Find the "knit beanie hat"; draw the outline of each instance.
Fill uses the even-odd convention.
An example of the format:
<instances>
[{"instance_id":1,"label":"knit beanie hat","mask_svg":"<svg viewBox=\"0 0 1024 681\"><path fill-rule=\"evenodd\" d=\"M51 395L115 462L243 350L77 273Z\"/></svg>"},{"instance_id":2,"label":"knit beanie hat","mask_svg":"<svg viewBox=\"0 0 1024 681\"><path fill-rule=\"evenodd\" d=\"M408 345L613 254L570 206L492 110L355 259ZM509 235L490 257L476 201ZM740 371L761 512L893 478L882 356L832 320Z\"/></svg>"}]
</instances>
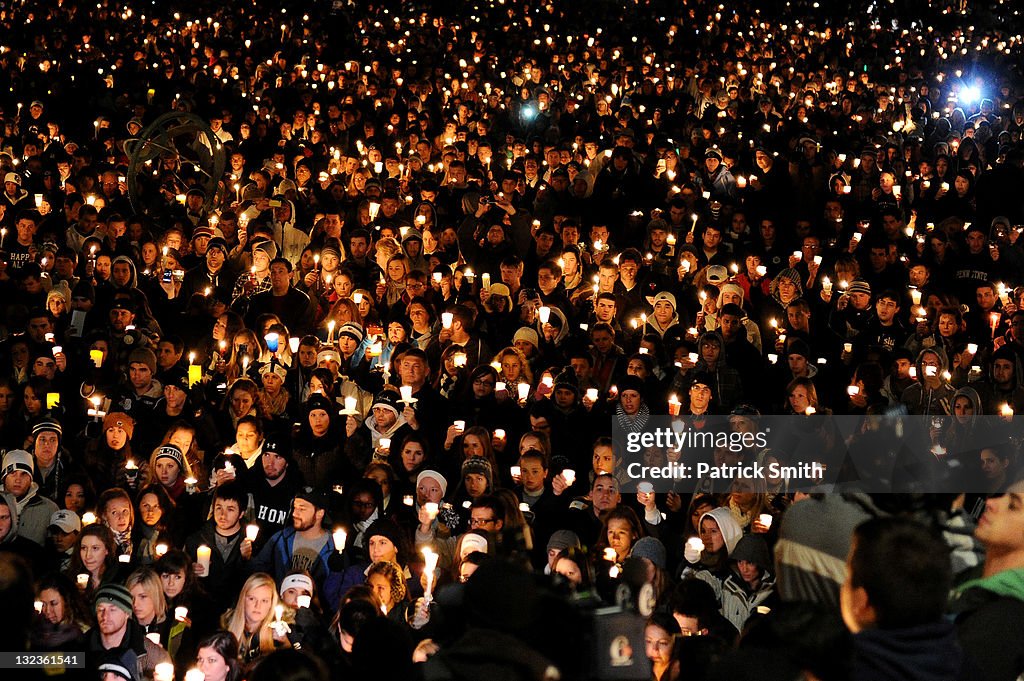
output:
<instances>
[{"instance_id":1,"label":"knit beanie hat","mask_svg":"<svg viewBox=\"0 0 1024 681\"><path fill-rule=\"evenodd\" d=\"M655 566L663 570L666 569L667 561L667 553L665 547L658 539L651 537L643 537L635 543L629 556L636 558L646 558L652 562Z\"/></svg>"},{"instance_id":2,"label":"knit beanie hat","mask_svg":"<svg viewBox=\"0 0 1024 681\"><path fill-rule=\"evenodd\" d=\"M168 458L174 460L178 465L181 471L185 471L184 460L184 456L180 448L172 444L166 444L158 448L156 452L156 460L163 458Z\"/></svg>"},{"instance_id":3,"label":"knit beanie hat","mask_svg":"<svg viewBox=\"0 0 1024 681\"><path fill-rule=\"evenodd\" d=\"M131 594L127 588L119 584L113 584L110 583L100 586L96 593L94 600L94 606L103 603L110 603L121 609L129 615L133 615L133 599Z\"/></svg>"},{"instance_id":4,"label":"knit beanie hat","mask_svg":"<svg viewBox=\"0 0 1024 681\"><path fill-rule=\"evenodd\" d=\"M133 437L135 423L133 418L127 414L122 412L110 412L104 417L102 429L104 433L112 428L117 427L123 429L127 435L129 440Z\"/></svg>"},{"instance_id":5,"label":"knit beanie hat","mask_svg":"<svg viewBox=\"0 0 1024 681\"><path fill-rule=\"evenodd\" d=\"M152 350L145 348L136 348L130 353L129 357L128 364L141 363L146 365L150 369L151 373L155 374L157 369L157 362L156 357Z\"/></svg>"},{"instance_id":6,"label":"knit beanie hat","mask_svg":"<svg viewBox=\"0 0 1024 681\"><path fill-rule=\"evenodd\" d=\"M418 488L419 483L425 478L429 478L437 481L441 489L442 497L446 495L448 483L445 477L440 472L428 469L420 472L417 477L416 483Z\"/></svg>"},{"instance_id":7,"label":"knit beanie hat","mask_svg":"<svg viewBox=\"0 0 1024 681\"><path fill-rule=\"evenodd\" d=\"M527 327L521 327L515 332L513 339L513 343L520 340L524 340L531 343L535 348L539 347L539 336L535 330Z\"/></svg>"},{"instance_id":8,"label":"knit beanie hat","mask_svg":"<svg viewBox=\"0 0 1024 681\"><path fill-rule=\"evenodd\" d=\"M0 472L0 479L4 478L9 474L16 471L22 471L34 476L34 461L32 455L26 451L21 449L9 450L4 456L2 463L2 472Z\"/></svg>"},{"instance_id":9,"label":"knit beanie hat","mask_svg":"<svg viewBox=\"0 0 1024 681\"><path fill-rule=\"evenodd\" d=\"M488 488L493 488L493 472L490 464L486 458L475 456L470 456L462 463L461 474L463 480L470 474L477 474L481 475L486 479Z\"/></svg>"}]
</instances>

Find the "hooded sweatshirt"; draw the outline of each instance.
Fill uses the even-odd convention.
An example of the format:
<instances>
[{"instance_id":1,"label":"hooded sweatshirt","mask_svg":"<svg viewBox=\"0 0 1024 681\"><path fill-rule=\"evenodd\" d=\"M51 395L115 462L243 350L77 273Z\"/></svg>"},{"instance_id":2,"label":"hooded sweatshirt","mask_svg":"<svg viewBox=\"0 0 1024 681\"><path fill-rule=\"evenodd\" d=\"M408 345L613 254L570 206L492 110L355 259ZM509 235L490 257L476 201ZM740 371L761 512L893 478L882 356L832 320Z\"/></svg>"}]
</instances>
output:
<instances>
[{"instance_id":1,"label":"hooded sweatshirt","mask_svg":"<svg viewBox=\"0 0 1024 681\"><path fill-rule=\"evenodd\" d=\"M953 681L962 678L963 651L957 643L953 625L946 620L902 629L867 629L853 636L854 656L850 680L855 681L875 681L882 679L889 681Z\"/></svg>"},{"instance_id":2,"label":"hooded sweatshirt","mask_svg":"<svg viewBox=\"0 0 1024 681\"><path fill-rule=\"evenodd\" d=\"M45 546L47 528L53 513L59 510L56 504L51 500L39 494L39 487L37 483L33 482L28 492L20 501L16 501L16 505L18 520L18 534L34 542L40 546Z\"/></svg>"},{"instance_id":3,"label":"hooded sweatshirt","mask_svg":"<svg viewBox=\"0 0 1024 681\"><path fill-rule=\"evenodd\" d=\"M915 363L918 381L903 391L900 400L907 408L910 414L917 415L947 415L952 413L952 400L956 390L941 375L947 370L948 362L944 352L937 349L927 349L920 352ZM925 353L935 354L939 359L938 376L939 386L935 388L928 387L925 383L926 377L922 363Z\"/></svg>"},{"instance_id":4,"label":"hooded sweatshirt","mask_svg":"<svg viewBox=\"0 0 1024 681\"><path fill-rule=\"evenodd\" d=\"M981 672L980 678L1013 681L1024 671L1024 638L1020 634L1020 623L1024 618L1024 567L1002 571L989 577L969 581L960 586L951 607L956 616L957 635L970 664Z\"/></svg>"}]
</instances>

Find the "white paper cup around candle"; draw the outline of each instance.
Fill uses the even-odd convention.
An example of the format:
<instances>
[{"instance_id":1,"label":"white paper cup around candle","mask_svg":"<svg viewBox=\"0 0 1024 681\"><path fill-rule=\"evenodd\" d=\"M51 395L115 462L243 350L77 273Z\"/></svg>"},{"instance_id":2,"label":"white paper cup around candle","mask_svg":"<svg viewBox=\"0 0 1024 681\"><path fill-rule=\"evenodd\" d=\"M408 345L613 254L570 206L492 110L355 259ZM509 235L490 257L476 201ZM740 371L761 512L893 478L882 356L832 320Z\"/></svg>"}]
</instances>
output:
<instances>
[{"instance_id":1,"label":"white paper cup around candle","mask_svg":"<svg viewBox=\"0 0 1024 681\"><path fill-rule=\"evenodd\" d=\"M848 395L852 397L858 395L860 391L859 387L854 385L847 386L847 391Z\"/></svg>"},{"instance_id":2,"label":"white paper cup around candle","mask_svg":"<svg viewBox=\"0 0 1024 681\"><path fill-rule=\"evenodd\" d=\"M379 439L379 444L380 448L389 450L391 445L391 439L383 437Z\"/></svg>"},{"instance_id":3,"label":"white paper cup around candle","mask_svg":"<svg viewBox=\"0 0 1024 681\"><path fill-rule=\"evenodd\" d=\"M543 324L547 324L550 318L551 311L549 306L541 306L538 311L538 315L541 323Z\"/></svg>"},{"instance_id":4,"label":"white paper cup around candle","mask_svg":"<svg viewBox=\"0 0 1024 681\"><path fill-rule=\"evenodd\" d=\"M154 547L154 552L157 557L161 557L167 553L168 549L168 545L164 543L159 543Z\"/></svg>"},{"instance_id":5,"label":"white paper cup around candle","mask_svg":"<svg viewBox=\"0 0 1024 681\"><path fill-rule=\"evenodd\" d=\"M503 429L494 429L494 436L500 440L501 440L505 439L506 435L506 431Z\"/></svg>"},{"instance_id":6,"label":"white paper cup around candle","mask_svg":"<svg viewBox=\"0 0 1024 681\"><path fill-rule=\"evenodd\" d=\"M199 546L197 549L197 561L204 569L207 573L209 572L210 560L212 551L210 547L204 544Z\"/></svg>"},{"instance_id":7,"label":"white paper cup around candle","mask_svg":"<svg viewBox=\"0 0 1024 681\"><path fill-rule=\"evenodd\" d=\"M769 361L773 364L777 363L778 359L778 355L775 353L769 353L768 356Z\"/></svg>"},{"instance_id":8,"label":"white paper cup around candle","mask_svg":"<svg viewBox=\"0 0 1024 681\"><path fill-rule=\"evenodd\" d=\"M355 397L349 396L344 398L344 407L346 411L351 412L355 412L357 404L357 398Z\"/></svg>"},{"instance_id":9,"label":"white paper cup around candle","mask_svg":"<svg viewBox=\"0 0 1024 681\"><path fill-rule=\"evenodd\" d=\"M615 562L617 558L617 554L614 548L608 547L603 550L603 559L609 562Z\"/></svg>"},{"instance_id":10,"label":"white paper cup around candle","mask_svg":"<svg viewBox=\"0 0 1024 681\"><path fill-rule=\"evenodd\" d=\"M588 400L592 402L597 402L599 395L599 391L595 388L588 388L585 394Z\"/></svg>"},{"instance_id":11,"label":"white paper cup around candle","mask_svg":"<svg viewBox=\"0 0 1024 681\"><path fill-rule=\"evenodd\" d=\"M298 337L290 337L289 340L289 348L292 354L297 354L299 347L301 339Z\"/></svg>"},{"instance_id":12,"label":"white paper cup around candle","mask_svg":"<svg viewBox=\"0 0 1024 681\"><path fill-rule=\"evenodd\" d=\"M510 471L513 478L520 477L521 473L521 466L511 466Z\"/></svg>"},{"instance_id":13,"label":"white paper cup around candle","mask_svg":"<svg viewBox=\"0 0 1024 681\"><path fill-rule=\"evenodd\" d=\"M649 494L654 492L653 484L649 482L641 482L637 487L637 492L645 494Z\"/></svg>"},{"instance_id":14,"label":"white paper cup around candle","mask_svg":"<svg viewBox=\"0 0 1024 681\"><path fill-rule=\"evenodd\" d=\"M120 554L118 557L118 561L121 563L126 563L124 564L130 563L132 557L128 554Z\"/></svg>"},{"instance_id":15,"label":"white paper cup around candle","mask_svg":"<svg viewBox=\"0 0 1024 681\"><path fill-rule=\"evenodd\" d=\"M403 495L403 505L411 507L414 505L414 497L411 495Z\"/></svg>"},{"instance_id":16,"label":"white paper cup around candle","mask_svg":"<svg viewBox=\"0 0 1024 681\"><path fill-rule=\"evenodd\" d=\"M687 542L687 546L694 550L698 552L702 552L705 550L705 546L703 542L700 538L696 537L691 537Z\"/></svg>"},{"instance_id":17,"label":"white paper cup around candle","mask_svg":"<svg viewBox=\"0 0 1024 681\"><path fill-rule=\"evenodd\" d=\"M401 401L408 403L412 400L412 386L400 386Z\"/></svg>"},{"instance_id":18,"label":"white paper cup around candle","mask_svg":"<svg viewBox=\"0 0 1024 681\"><path fill-rule=\"evenodd\" d=\"M518 396L519 400L526 400L529 394L530 386L525 383L521 383L517 385Z\"/></svg>"},{"instance_id":19,"label":"white paper cup around candle","mask_svg":"<svg viewBox=\"0 0 1024 681\"><path fill-rule=\"evenodd\" d=\"M507 387L506 383L498 380L495 384L495 392L502 392L506 391Z\"/></svg>"},{"instance_id":20,"label":"white paper cup around candle","mask_svg":"<svg viewBox=\"0 0 1024 681\"><path fill-rule=\"evenodd\" d=\"M43 602L40 600L35 600L34 603L34 608L36 613L41 613L43 608Z\"/></svg>"},{"instance_id":21,"label":"white paper cup around candle","mask_svg":"<svg viewBox=\"0 0 1024 681\"><path fill-rule=\"evenodd\" d=\"M185 681L205 681L205 674L200 670L196 668L192 668L187 671L185 675Z\"/></svg>"},{"instance_id":22,"label":"white paper cup around candle","mask_svg":"<svg viewBox=\"0 0 1024 681\"><path fill-rule=\"evenodd\" d=\"M424 509L428 516L432 521L438 515L439 509L439 504L435 502L428 502L424 504Z\"/></svg>"},{"instance_id":23,"label":"white paper cup around candle","mask_svg":"<svg viewBox=\"0 0 1024 681\"><path fill-rule=\"evenodd\" d=\"M698 353L694 352L690 352L689 354L688 352L688 359L691 363L695 363L698 361L699 357Z\"/></svg>"},{"instance_id":24,"label":"white paper cup around candle","mask_svg":"<svg viewBox=\"0 0 1024 681\"><path fill-rule=\"evenodd\" d=\"M175 620L179 621L183 621L187 619L188 613L188 608L180 606L174 608L174 614Z\"/></svg>"},{"instance_id":25,"label":"white paper cup around candle","mask_svg":"<svg viewBox=\"0 0 1024 681\"><path fill-rule=\"evenodd\" d=\"M344 529L338 528L333 533L333 540L335 545L335 549L340 553L344 551L347 541L347 533Z\"/></svg>"},{"instance_id":26,"label":"white paper cup around candle","mask_svg":"<svg viewBox=\"0 0 1024 681\"><path fill-rule=\"evenodd\" d=\"M562 474L563 478L568 486L572 486L574 484L576 477L576 473L574 469L570 469L566 468L568 469L563 469Z\"/></svg>"},{"instance_id":27,"label":"white paper cup around candle","mask_svg":"<svg viewBox=\"0 0 1024 681\"><path fill-rule=\"evenodd\" d=\"M453 319L453 313L446 312L441 314L442 320L442 327L445 329L449 329L452 327Z\"/></svg>"},{"instance_id":28,"label":"white paper cup around candle","mask_svg":"<svg viewBox=\"0 0 1024 681\"><path fill-rule=\"evenodd\" d=\"M311 596L303 594L297 597L297 604L300 609L305 608L309 608L311 604Z\"/></svg>"},{"instance_id":29,"label":"white paper cup around candle","mask_svg":"<svg viewBox=\"0 0 1024 681\"><path fill-rule=\"evenodd\" d=\"M542 377L541 382L544 385L549 388L553 387L553 379L550 375L546 375Z\"/></svg>"},{"instance_id":30,"label":"white paper cup around candle","mask_svg":"<svg viewBox=\"0 0 1024 681\"><path fill-rule=\"evenodd\" d=\"M851 353L853 350L853 344L851 343L844 343L843 348L845 353Z\"/></svg>"},{"instance_id":31,"label":"white paper cup around candle","mask_svg":"<svg viewBox=\"0 0 1024 681\"><path fill-rule=\"evenodd\" d=\"M79 573L76 578L76 582L79 588L84 589L89 585L90 575L87 573Z\"/></svg>"},{"instance_id":32,"label":"white paper cup around candle","mask_svg":"<svg viewBox=\"0 0 1024 681\"><path fill-rule=\"evenodd\" d=\"M254 542L257 538L260 529L258 525L254 524L250 524L246 526L246 537L250 542Z\"/></svg>"},{"instance_id":33,"label":"white paper cup around candle","mask_svg":"<svg viewBox=\"0 0 1024 681\"><path fill-rule=\"evenodd\" d=\"M761 524L767 529L771 527L773 520L773 516L767 513L759 514L759 520Z\"/></svg>"},{"instance_id":34,"label":"white paper cup around candle","mask_svg":"<svg viewBox=\"0 0 1024 681\"><path fill-rule=\"evenodd\" d=\"M530 506L528 503L522 502L519 505L519 510L524 513L532 511L531 510Z\"/></svg>"},{"instance_id":35,"label":"white paper cup around candle","mask_svg":"<svg viewBox=\"0 0 1024 681\"><path fill-rule=\"evenodd\" d=\"M453 425L457 431L461 433L465 430L466 425L464 420L454 420Z\"/></svg>"},{"instance_id":36,"label":"white paper cup around candle","mask_svg":"<svg viewBox=\"0 0 1024 681\"><path fill-rule=\"evenodd\" d=\"M928 377L934 377L937 375L938 371L937 367L933 366L925 366L925 375Z\"/></svg>"},{"instance_id":37,"label":"white paper cup around candle","mask_svg":"<svg viewBox=\"0 0 1024 681\"><path fill-rule=\"evenodd\" d=\"M974 355L977 354L979 346L975 343L968 343L967 346L967 350L970 354Z\"/></svg>"}]
</instances>

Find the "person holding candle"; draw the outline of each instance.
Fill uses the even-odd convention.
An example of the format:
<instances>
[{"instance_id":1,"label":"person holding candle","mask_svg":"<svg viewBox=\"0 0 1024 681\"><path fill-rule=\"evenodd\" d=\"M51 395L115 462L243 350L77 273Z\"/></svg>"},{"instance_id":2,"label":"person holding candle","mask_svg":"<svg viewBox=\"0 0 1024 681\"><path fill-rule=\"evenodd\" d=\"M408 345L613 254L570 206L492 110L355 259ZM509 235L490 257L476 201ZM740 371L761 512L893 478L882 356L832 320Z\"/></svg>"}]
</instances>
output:
<instances>
[{"instance_id":1,"label":"person holding candle","mask_svg":"<svg viewBox=\"0 0 1024 681\"><path fill-rule=\"evenodd\" d=\"M45 544L46 533L50 518L58 509L56 503L39 493L39 486L34 480L35 462L31 454L21 449L11 449L4 455L0 471L3 487L3 491L15 499L17 506L17 519L18 535L34 542L41 547Z\"/></svg>"},{"instance_id":2,"label":"person holding candle","mask_svg":"<svg viewBox=\"0 0 1024 681\"><path fill-rule=\"evenodd\" d=\"M89 597L100 585L110 583L120 583L124 577L122 565L117 561L117 547L113 533L107 526L95 523L83 528L78 538L72 559L66 573L69 577L77 579L80 575L88 575L83 591Z\"/></svg>"},{"instance_id":3,"label":"person holding candle","mask_svg":"<svg viewBox=\"0 0 1024 681\"><path fill-rule=\"evenodd\" d=\"M921 415L947 415L951 413L952 407L951 401L955 390L944 376L947 366L946 354L941 349L924 349L918 354L915 364L917 382L906 388L900 396L900 403L905 404L910 414Z\"/></svg>"},{"instance_id":4,"label":"person holding candle","mask_svg":"<svg viewBox=\"0 0 1024 681\"><path fill-rule=\"evenodd\" d=\"M246 325L250 328L255 328L255 321L260 315L268 312L276 315L290 332L301 336L313 332L317 307L307 294L291 286L291 274L294 266L291 261L279 256L270 262L270 289L252 296L248 310L245 316Z\"/></svg>"},{"instance_id":5,"label":"person holding candle","mask_svg":"<svg viewBox=\"0 0 1024 681\"><path fill-rule=\"evenodd\" d=\"M250 665L258 659L278 649L292 647L285 634L270 625L276 620L288 622L293 620L293 611L280 603L275 581L269 574L258 572L249 577L240 590L235 607L224 614L221 621L223 628L232 634L239 643L239 660L244 665Z\"/></svg>"},{"instance_id":6,"label":"person holding candle","mask_svg":"<svg viewBox=\"0 0 1024 681\"><path fill-rule=\"evenodd\" d=\"M987 366L987 374L984 379L973 384L980 396L985 414L999 414L1004 404L1009 405L1014 413L1024 413L1024 390L1021 386L1021 378L1018 374L1017 356L1012 348L1004 345L991 353Z\"/></svg>"},{"instance_id":7,"label":"person holding candle","mask_svg":"<svg viewBox=\"0 0 1024 681\"><path fill-rule=\"evenodd\" d=\"M39 651L81 650L84 645L84 636L90 627L89 622L92 616L85 602L75 586L73 581L63 574L51 573L38 581L36 585L37 600L43 604L40 613L43 616L35 621L31 634L32 648Z\"/></svg>"},{"instance_id":8,"label":"person holding candle","mask_svg":"<svg viewBox=\"0 0 1024 681\"><path fill-rule=\"evenodd\" d=\"M136 512L137 521L133 528L133 554L138 564L149 565L159 558L156 549L157 545L162 543L166 546L172 546L178 543L175 529L177 525L177 510L174 502L163 485L156 483L145 486L137 495Z\"/></svg>"},{"instance_id":9,"label":"person holding candle","mask_svg":"<svg viewBox=\"0 0 1024 681\"><path fill-rule=\"evenodd\" d=\"M684 553L684 561L681 573L682 578L695 577L709 583L714 590L716 597L720 599L722 581L729 575L728 558L743 534L742 530L727 508L719 507L701 516L699 523L700 530L699 541L693 540L687 542Z\"/></svg>"},{"instance_id":10,"label":"person holding candle","mask_svg":"<svg viewBox=\"0 0 1024 681\"><path fill-rule=\"evenodd\" d=\"M252 267L249 271L241 273L235 281L230 301L231 307L239 314L244 316L247 310L248 304L252 297L271 289L270 274L270 262L277 257L278 248L275 242L267 239L263 240L254 240L252 244Z\"/></svg>"},{"instance_id":11,"label":"person holding candle","mask_svg":"<svg viewBox=\"0 0 1024 681\"><path fill-rule=\"evenodd\" d=\"M97 625L86 636L85 651L91 656L117 657L129 661L134 657L135 667L133 671L141 678L152 678L157 665L171 662L171 658L163 647L147 638L142 627L132 620L133 610L133 597L127 588L118 584L105 584L97 590L93 602Z\"/></svg>"},{"instance_id":12,"label":"person holding candle","mask_svg":"<svg viewBox=\"0 0 1024 681\"><path fill-rule=\"evenodd\" d=\"M162 590L161 577L151 568L145 567L137 570L128 576L124 584L132 596L133 615L135 623L139 625L146 635L155 634L159 637L159 643L172 659L176 667L185 668L194 657L196 649L190 621L186 618L180 620L168 605Z\"/></svg>"},{"instance_id":13,"label":"person holding candle","mask_svg":"<svg viewBox=\"0 0 1024 681\"><path fill-rule=\"evenodd\" d=\"M246 511L249 495L240 482L225 482L214 489L211 507L212 518L184 541L184 550L189 555L195 555L199 547L203 545L213 548L208 569L197 563L193 566L196 576L200 578L206 590L222 609L227 608L250 571L249 562L253 556L253 543L245 536L242 526L242 518Z\"/></svg>"}]
</instances>

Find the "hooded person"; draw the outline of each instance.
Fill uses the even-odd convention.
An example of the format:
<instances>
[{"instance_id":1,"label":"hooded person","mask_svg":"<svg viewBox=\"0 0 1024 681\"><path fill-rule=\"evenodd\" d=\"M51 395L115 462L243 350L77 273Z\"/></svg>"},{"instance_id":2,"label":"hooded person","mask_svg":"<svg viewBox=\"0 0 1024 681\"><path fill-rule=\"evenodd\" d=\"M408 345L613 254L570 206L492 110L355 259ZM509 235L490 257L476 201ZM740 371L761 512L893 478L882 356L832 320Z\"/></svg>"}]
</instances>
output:
<instances>
[{"instance_id":1,"label":"hooded person","mask_svg":"<svg viewBox=\"0 0 1024 681\"><path fill-rule=\"evenodd\" d=\"M952 413L952 398L956 391L944 375L948 365L945 352L938 348L929 348L919 352L915 365L917 382L904 390L900 397L900 401L912 415L948 415Z\"/></svg>"},{"instance_id":2,"label":"hooded person","mask_svg":"<svg viewBox=\"0 0 1024 681\"><path fill-rule=\"evenodd\" d=\"M113 260L111 264L111 270L112 274L110 281L116 288L133 289L137 288L138 284L138 278L136 266L133 260L126 255L118 255ZM127 266L131 275L127 281L120 281L113 273L117 264L123 264Z\"/></svg>"},{"instance_id":3,"label":"hooded person","mask_svg":"<svg viewBox=\"0 0 1024 681\"><path fill-rule=\"evenodd\" d=\"M375 450L382 447L381 438L387 438L396 446L412 431L402 414L404 406L400 401L400 396L394 389L386 389L377 394L374 398L371 407L371 414L365 419L364 424L370 435L372 448Z\"/></svg>"},{"instance_id":4,"label":"hooded person","mask_svg":"<svg viewBox=\"0 0 1024 681\"><path fill-rule=\"evenodd\" d=\"M742 529L730 510L725 507L718 507L701 515L698 526L702 544L687 542L684 552L685 561L682 572L682 577L696 577L709 583L715 591L716 598L721 602L721 589L723 580L728 576L730 569L729 558L743 534Z\"/></svg>"},{"instance_id":5,"label":"hooded person","mask_svg":"<svg viewBox=\"0 0 1024 681\"><path fill-rule=\"evenodd\" d=\"M661 291L654 296L652 301L653 311L648 317L646 323L646 329L651 329L659 335L666 347L672 347L685 337L685 329L678 312L678 307L675 295L667 291Z\"/></svg>"},{"instance_id":6,"label":"hooded person","mask_svg":"<svg viewBox=\"0 0 1024 681\"><path fill-rule=\"evenodd\" d=\"M13 495L5 492L0 492L0 553L9 552L16 554L26 559L35 568L40 567L43 555L42 546L20 535L18 526L19 518L17 502Z\"/></svg>"},{"instance_id":7,"label":"hooded person","mask_svg":"<svg viewBox=\"0 0 1024 681\"><path fill-rule=\"evenodd\" d=\"M726 362L724 340L718 331L709 331L701 335L697 344L697 360L691 370L678 372L673 380L670 392L676 394L683 403L684 409L689 409L689 397L690 389L698 375L703 376L712 392L712 401L717 411L728 411L739 402L743 394L742 382L739 372Z\"/></svg>"},{"instance_id":8,"label":"hooded person","mask_svg":"<svg viewBox=\"0 0 1024 681\"><path fill-rule=\"evenodd\" d=\"M720 312L726 304L733 303L746 310L744 288L731 281L720 286L716 304L716 312L705 313L705 328L710 331L718 329ZM756 322L747 315L743 315L742 324L746 332L747 340L756 348L758 352L762 352L762 342L760 329Z\"/></svg>"},{"instance_id":9,"label":"hooded person","mask_svg":"<svg viewBox=\"0 0 1024 681\"><path fill-rule=\"evenodd\" d=\"M721 599L721 612L739 631L743 631L746 620L762 606L772 607L778 599L775 590L775 580L773 572L773 563L767 543L761 535L753 534L745 534L739 539L729 557L732 573L723 581Z\"/></svg>"},{"instance_id":10,"label":"hooded person","mask_svg":"<svg viewBox=\"0 0 1024 681\"><path fill-rule=\"evenodd\" d=\"M769 287L770 298L761 302L762 313L760 321L762 337L774 337L769 333L773 333L770 323L770 319L785 320L787 306L796 299L803 296L803 286L800 273L795 268L784 268L771 281Z\"/></svg>"},{"instance_id":11,"label":"hooded person","mask_svg":"<svg viewBox=\"0 0 1024 681\"><path fill-rule=\"evenodd\" d=\"M339 418L337 405L321 394L312 394L304 404L303 414L293 449L293 460L307 484L318 486L326 485L330 482L350 479L356 475L344 451L347 440L341 419Z\"/></svg>"},{"instance_id":12,"label":"hooded person","mask_svg":"<svg viewBox=\"0 0 1024 681\"><path fill-rule=\"evenodd\" d=\"M0 472L5 491L15 499L19 535L41 546L45 545L47 529L52 516L58 509L56 504L39 493L39 486L33 479L35 468L33 457L26 450L17 449L9 451L4 455Z\"/></svg>"}]
</instances>

